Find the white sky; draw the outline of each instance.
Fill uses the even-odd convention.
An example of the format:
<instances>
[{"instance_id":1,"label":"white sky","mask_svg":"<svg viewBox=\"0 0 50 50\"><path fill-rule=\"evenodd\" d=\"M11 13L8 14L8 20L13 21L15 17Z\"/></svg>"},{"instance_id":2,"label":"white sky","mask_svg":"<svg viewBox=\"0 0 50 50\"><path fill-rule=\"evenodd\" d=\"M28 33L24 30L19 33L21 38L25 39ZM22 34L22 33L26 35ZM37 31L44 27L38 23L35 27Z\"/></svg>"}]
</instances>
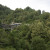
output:
<instances>
[{"instance_id":1,"label":"white sky","mask_svg":"<svg viewBox=\"0 0 50 50\"><path fill-rule=\"evenodd\" d=\"M28 6L36 10L41 9L39 10L44 10L48 12L50 12L50 0L0 0L0 4L4 5L14 10L17 8L24 8Z\"/></svg>"}]
</instances>

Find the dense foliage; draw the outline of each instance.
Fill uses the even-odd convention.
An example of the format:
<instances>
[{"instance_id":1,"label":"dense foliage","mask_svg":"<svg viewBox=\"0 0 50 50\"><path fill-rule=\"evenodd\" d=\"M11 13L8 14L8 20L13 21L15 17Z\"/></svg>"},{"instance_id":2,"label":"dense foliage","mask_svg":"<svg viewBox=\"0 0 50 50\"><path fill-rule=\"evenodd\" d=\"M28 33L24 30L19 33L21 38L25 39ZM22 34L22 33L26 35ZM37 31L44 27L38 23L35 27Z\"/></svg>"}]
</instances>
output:
<instances>
[{"instance_id":1,"label":"dense foliage","mask_svg":"<svg viewBox=\"0 0 50 50\"><path fill-rule=\"evenodd\" d=\"M5 6L1 5L0 6L0 50L50 50L50 13L48 12L42 11L42 12L41 14L41 10L37 10L37 11L33 9L29 8L31 7L26 7L25 9L17 8L16 10L12 10L9 8ZM4 24L11 24L12 22L17 23L23 23L19 26L18 26L11 30L6 30L1 27L3 23Z\"/></svg>"}]
</instances>

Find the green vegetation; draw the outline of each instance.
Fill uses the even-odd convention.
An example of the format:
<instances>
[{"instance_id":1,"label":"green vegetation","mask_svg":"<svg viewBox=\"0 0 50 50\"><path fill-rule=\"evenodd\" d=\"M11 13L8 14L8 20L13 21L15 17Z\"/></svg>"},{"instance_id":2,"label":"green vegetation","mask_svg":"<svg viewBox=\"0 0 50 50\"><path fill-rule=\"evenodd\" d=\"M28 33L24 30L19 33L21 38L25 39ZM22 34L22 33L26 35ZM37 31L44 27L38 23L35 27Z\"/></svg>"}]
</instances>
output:
<instances>
[{"instance_id":1,"label":"green vegetation","mask_svg":"<svg viewBox=\"0 0 50 50\"><path fill-rule=\"evenodd\" d=\"M43 11L41 14L41 10L37 10L36 12L36 10L29 8L31 7L26 7L25 9L17 8L16 10L12 10L9 8L5 6L1 5L0 6L0 50L50 50L50 13L48 12ZM2 24L11 24L12 22L17 23L23 23L19 26L18 26L11 30L6 30L2 28ZM29 25L28 26L28 24L29 24Z\"/></svg>"}]
</instances>

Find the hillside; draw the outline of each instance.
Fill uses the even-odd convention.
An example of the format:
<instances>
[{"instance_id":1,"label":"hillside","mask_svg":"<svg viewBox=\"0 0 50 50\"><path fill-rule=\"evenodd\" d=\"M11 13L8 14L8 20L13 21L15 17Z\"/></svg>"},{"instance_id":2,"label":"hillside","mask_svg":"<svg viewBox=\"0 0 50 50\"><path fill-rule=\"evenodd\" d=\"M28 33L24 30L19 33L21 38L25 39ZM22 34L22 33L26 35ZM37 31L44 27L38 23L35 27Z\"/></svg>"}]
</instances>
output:
<instances>
[{"instance_id":1,"label":"hillside","mask_svg":"<svg viewBox=\"0 0 50 50\"><path fill-rule=\"evenodd\" d=\"M41 10L36 10L29 7L24 8L26 9L18 8L14 9L16 10L11 10L11 9L5 6L1 5L0 6L0 50L50 50L50 13L48 12L42 11L41 13ZM17 24L13 24L15 27L15 28L11 30L11 29L5 29L2 27L1 28L2 24L3 24L7 25L4 27L8 28L8 27L9 26L9 28L12 28L11 27L8 25L12 24L10 23L17 23L22 25L16 26L15 25Z\"/></svg>"}]
</instances>

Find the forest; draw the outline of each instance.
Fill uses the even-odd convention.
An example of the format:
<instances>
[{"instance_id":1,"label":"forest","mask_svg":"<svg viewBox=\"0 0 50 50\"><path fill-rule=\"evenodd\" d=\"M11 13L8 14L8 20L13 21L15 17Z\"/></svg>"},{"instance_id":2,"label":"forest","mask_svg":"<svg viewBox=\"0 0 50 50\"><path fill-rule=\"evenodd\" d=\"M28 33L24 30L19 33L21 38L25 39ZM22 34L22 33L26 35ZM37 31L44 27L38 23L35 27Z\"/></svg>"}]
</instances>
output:
<instances>
[{"instance_id":1,"label":"forest","mask_svg":"<svg viewBox=\"0 0 50 50\"><path fill-rule=\"evenodd\" d=\"M27 7L23 9L21 8L17 8L14 10L11 9L6 6L0 4L0 50L50 50L50 13L48 12L43 11L45 10L41 11L42 10L37 10L33 9L28 6ZM23 23L21 25L17 26L13 29L12 30L10 29L4 29L2 26L2 24L8 24L8 25L12 23L12 22L17 23Z\"/></svg>"}]
</instances>

